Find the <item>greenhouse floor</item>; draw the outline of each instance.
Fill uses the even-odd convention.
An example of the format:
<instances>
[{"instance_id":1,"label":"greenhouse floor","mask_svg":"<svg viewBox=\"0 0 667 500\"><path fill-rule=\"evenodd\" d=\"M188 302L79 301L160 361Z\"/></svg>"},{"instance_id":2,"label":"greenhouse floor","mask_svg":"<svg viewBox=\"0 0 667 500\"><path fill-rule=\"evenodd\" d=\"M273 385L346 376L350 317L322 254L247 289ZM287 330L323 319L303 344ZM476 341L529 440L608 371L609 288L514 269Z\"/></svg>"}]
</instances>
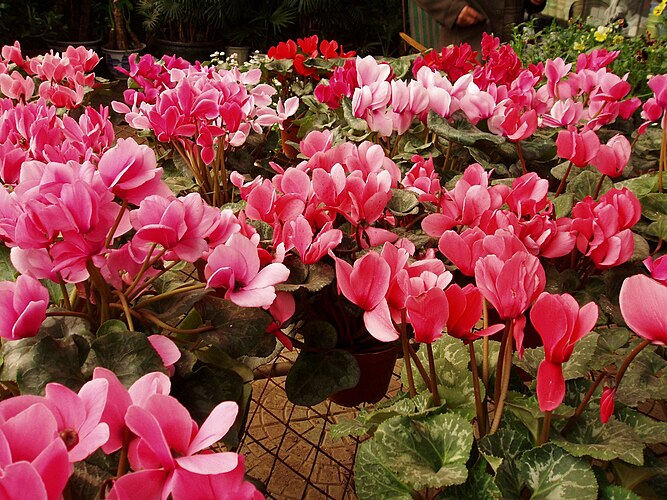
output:
<instances>
[{"instance_id":1,"label":"greenhouse floor","mask_svg":"<svg viewBox=\"0 0 667 500\"><path fill-rule=\"evenodd\" d=\"M359 439L352 437L332 440L329 435L330 424L354 417L359 409L342 407L328 400L312 407L295 406L288 401L284 389L285 377L270 374L265 378L257 379L253 384L253 395L248 417L248 427L238 452L245 455L246 474L264 484L266 498L280 500L305 499L356 499L353 482L353 465ZM111 87L94 93L91 104L97 108L101 105L109 105L112 100L122 100L122 93L125 88L125 81L112 81ZM140 144L146 140L136 136L135 131L126 124L119 115L111 110L112 121L115 125L116 138L134 137ZM401 386L399 376L401 363L399 359L388 393L395 394ZM274 360L275 365L294 362L296 354L285 351Z\"/></svg>"}]
</instances>

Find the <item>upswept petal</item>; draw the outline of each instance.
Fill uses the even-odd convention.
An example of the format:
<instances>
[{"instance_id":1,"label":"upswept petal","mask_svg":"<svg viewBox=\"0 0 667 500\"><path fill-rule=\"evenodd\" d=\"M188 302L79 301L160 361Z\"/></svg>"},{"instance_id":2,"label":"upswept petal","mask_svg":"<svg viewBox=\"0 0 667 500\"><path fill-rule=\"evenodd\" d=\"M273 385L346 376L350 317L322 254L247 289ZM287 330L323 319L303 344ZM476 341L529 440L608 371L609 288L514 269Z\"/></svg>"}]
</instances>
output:
<instances>
[{"instance_id":1,"label":"upswept petal","mask_svg":"<svg viewBox=\"0 0 667 500\"><path fill-rule=\"evenodd\" d=\"M174 460L167 441L158 421L155 416L145 409L136 405L132 405L127 410L125 417L126 424L130 430L145 442L165 469L170 470L174 469Z\"/></svg>"},{"instance_id":2,"label":"upswept petal","mask_svg":"<svg viewBox=\"0 0 667 500\"><path fill-rule=\"evenodd\" d=\"M175 459L178 466L190 472L207 475L212 474L226 473L234 469L238 463L238 454L231 452L221 452L219 453L203 454L179 457Z\"/></svg>"},{"instance_id":3,"label":"upswept petal","mask_svg":"<svg viewBox=\"0 0 667 500\"><path fill-rule=\"evenodd\" d=\"M188 447L187 452L190 455L196 453L220 440L229 430L235 421L238 411L238 403L231 401L226 401L217 405L211 412Z\"/></svg>"},{"instance_id":4,"label":"upswept petal","mask_svg":"<svg viewBox=\"0 0 667 500\"><path fill-rule=\"evenodd\" d=\"M626 279L622 284L619 296L619 301L622 315L630 329L642 337L660 345L667 345L667 314L667 287L645 275L635 275Z\"/></svg>"}]
</instances>

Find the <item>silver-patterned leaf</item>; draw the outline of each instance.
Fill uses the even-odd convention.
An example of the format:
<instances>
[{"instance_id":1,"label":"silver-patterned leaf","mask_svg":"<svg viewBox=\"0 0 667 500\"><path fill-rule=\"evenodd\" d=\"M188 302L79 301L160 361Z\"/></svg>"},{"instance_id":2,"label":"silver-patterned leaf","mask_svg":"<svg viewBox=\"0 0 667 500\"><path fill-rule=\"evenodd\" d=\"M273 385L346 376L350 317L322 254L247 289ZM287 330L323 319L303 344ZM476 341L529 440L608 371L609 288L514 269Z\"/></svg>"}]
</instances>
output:
<instances>
[{"instance_id":1,"label":"silver-patterned leaf","mask_svg":"<svg viewBox=\"0 0 667 500\"><path fill-rule=\"evenodd\" d=\"M391 467L397 474L399 479L417 490L427 487L439 488L464 483L468 475L466 464L469 457L473 439L472 425L457 414L439 414L417 419L402 416L389 419L379 426L373 438L381 445Z\"/></svg>"},{"instance_id":2,"label":"silver-patterned leaf","mask_svg":"<svg viewBox=\"0 0 667 500\"><path fill-rule=\"evenodd\" d=\"M588 456L597 459L607 461L619 458L628 463L638 465L643 465L643 454L644 446L630 426L613 418L604 425L600 423L598 413L594 411L587 411L579 419L576 426L565 438L558 436L553 436L553 442L576 457Z\"/></svg>"},{"instance_id":3,"label":"silver-patterned leaf","mask_svg":"<svg viewBox=\"0 0 667 500\"><path fill-rule=\"evenodd\" d=\"M615 413L618 420L626 424L632 428L640 440L646 444L656 444L667 443L667 422L656 420L650 417L630 408L620 408Z\"/></svg>"},{"instance_id":4,"label":"silver-patterned leaf","mask_svg":"<svg viewBox=\"0 0 667 500\"><path fill-rule=\"evenodd\" d=\"M355 490L360 500L372 499L412 500L414 491L399 479L397 474L389 466L390 462L386 456L383 447L377 443L373 438L359 445L354 465Z\"/></svg>"},{"instance_id":5,"label":"silver-patterned leaf","mask_svg":"<svg viewBox=\"0 0 667 500\"><path fill-rule=\"evenodd\" d=\"M521 457L519 465L520 477L531 491L530 499L564 499L593 500L597 499L598 486L595 476L588 463L584 460L573 456L557 446L547 443L541 447L527 451Z\"/></svg>"}]
</instances>

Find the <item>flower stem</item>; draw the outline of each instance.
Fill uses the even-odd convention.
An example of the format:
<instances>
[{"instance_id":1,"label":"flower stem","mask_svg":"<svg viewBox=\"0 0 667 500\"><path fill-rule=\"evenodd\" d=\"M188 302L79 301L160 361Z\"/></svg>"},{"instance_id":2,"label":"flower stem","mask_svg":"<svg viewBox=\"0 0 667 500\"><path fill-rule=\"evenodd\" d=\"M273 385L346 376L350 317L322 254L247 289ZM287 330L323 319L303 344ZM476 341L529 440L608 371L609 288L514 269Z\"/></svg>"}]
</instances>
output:
<instances>
[{"instance_id":1,"label":"flower stem","mask_svg":"<svg viewBox=\"0 0 667 500\"><path fill-rule=\"evenodd\" d=\"M126 474L129 469L129 465L128 454L129 449L130 433L129 429L126 426L123 430L123 441L116 475L117 479Z\"/></svg>"},{"instance_id":2,"label":"flower stem","mask_svg":"<svg viewBox=\"0 0 667 500\"><path fill-rule=\"evenodd\" d=\"M525 175L527 174L527 170L525 160L523 156L521 147L520 146L520 141L515 142L516 147L518 156L521 164L522 170L522 174Z\"/></svg>"},{"instance_id":3,"label":"flower stem","mask_svg":"<svg viewBox=\"0 0 667 500\"><path fill-rule=\"evenodd\" d=\"M413 375L409 352L409 340L407 336L407 314L404 308L401 313L402 317L401 330L401 338L404 360L406 368L406 373L408 381L410 397L413 398L416 396L416 392Z\"/></svg>"},{"instance_id":4,"label":"flower stem","mask_svg":"<svg viewBox=\"0 0 667 500\"><path fill-rule=\"evenodd\" d=\"M73 311L50 311L46 312L46 317L54 317L63 316L83 318L83 319L90 320L90 316L86 313Z\"/></svg>"},{"instance_id":5,"label":"flower stem","mask_svg":"<svg viewBox=\"0 0 667 500\"><path fill-rule=\"evenodd\" d=\"M624 361L616 374L615 381L615 387L618 387L620 383L623 376L630 364L639 353L652 342L648 339L645 339L637 345L629 354Z\"/></svg>"},{"instance_id":6,"label":"flower stem","mask_svg":"<svg viewBox=\"0 0 667 500\"><path fill-rule=\"evenodd\" d=\"M605 174L602 174L602 175L596 187L596 189L593 198L594 200L598 198L599 195L605 178Z\"/></svg>"},{"instance_id":7,"label":"flower stem","mask_svg":"<svg viewBox=\"0 0 667 500\"><path fill-rule=\"evenodd\" d=\"M130 310L129 305L125 296L122 292L117 290L113 292L119 299L121 303L126 319L129 331L132 332L134 331L134 326Z\"/></svg>"},{"instance_id":8,"label":"flower stem","mask_svg":"<svg viewBox=\"0 0 667 500\"><path fill-rule=\"evenodd\" d=\"M177 295L181 293L185 293L202 289L206 287L206 283L199 283L192 285L183 287L171 290L163 293L146 299L135 305L134 308L135 310L143 308L157 301Z\"/></svg>"},{"instance_id":9,"label":"flower stem","mask_svg":"<svg viewBox=\"0 0 667 500\"><path fill-rule=\"evenodd\" d=\"M56 274L61 292L63 296L63 302L66 309L72 310L71 301L70 303L69 293L67 289L64 281L59 271Z\"/></svg>"},{"instance_id":10,"label":"flower stem","mask_svg":"<svg viewBox=\"0 0 667 500\"><path fill-rule=\"evenodd\" d=\"M563 191L565 187L566 182L571 170L573 165L572 161L570 161L568 165L567 169L559 185L555 194L555 197L558 197Z\"/></svg>"},{"instance_id":11,"label":"flower stem","mask_svg":"<svg viewBox=\"0 0 667 500\"><path fill-rule=\"evenodd\" d=\"M482 381L484 385L486 390L488 390L489 370L489 365L488 361L489 355L489 340L488 336L484 336L483 341L483 347L482 370ZM483 298L483 327L484 329L488 328L489 319L488 316L488 304L485 298Z\"/></svg>"},{"instance_id":12,"label":"flower stem","mask_svg":"<svg viewBox=\"0 0 667 500\"><path fill-rule=\"evenodd\" d=\"M152 322L156 325L164 329L173 333L182 334L197 334L207 332L215 329L216 328L212 325L203 326L195 329L181 329L173 327L162 321L158 317L147 311L142 311L141 316L148 320Z\"/></svg>"},{"instance_id":13,"label":"flower stem","mask_svg":"<svg viewBox=\"0 0 667 500\"><path fill-rule=\"evenodd\" d=\"M498 378L498 371L497 373L496 384L500 384L499 396L495 401L495 410L494 417L489 434L494 434L499 428L504 408L509 385L510 376L512 365L512 355L513 351L512 344L512 335L513 325L511 320L508 320L505 338L503 339L505 342L502 365L502 376L500 380Z\"/></svg>"},{"instance_id":14,"label":"flower stem","mask_svg":"<svg viewBox=\"0 0 667 500\"><path fill-rule=\"evenodd\" d=\"M547 442L551 425L552 415L552 411L544 411L544 416L542 428L537 446L541 446L543 444Z\"/></svg>"},{"instance_id":15,"label":"flower stem","mask_svg":"<svg viewBox=\"0 0 667 500\"><path fill-rule=\"evenodd\" d=\"M123 217L124 213L128 206L128 201L123 199L123 203L116 217L112 226L107 235L105 242L105 248L109 248L113 239L113 237Z\"/></svg>"},{"instance_id":16,"label":"flower stem","mask_svg":"<svg viewBox=\"0 0 667 500\"><path fill-rule=\"evenodd\" d=\"M433 350L431 342L426 344L429 368L430 378L430 388L433 396L435 406L439 406L442 404L440 396L438 391Z\"/></svg>"},{"instance_id":17,"label":"flower stem","mask_svg":"<svg viewBox=\"0 0 667 500\"><path fill-rule=\"evenodd\" d=\"M601 371L595 379L575 411L561 431L561 434L566 435L570 432L576 423L576 422L585 409L589 402L593 394L607 374Z\"/></svg>"},{"instance_id":18,"label":"flower stem","mask_svg":"<svg viewBox=\"0 0 667 500\"><path fill-rule=\"evenodd\" d=\"M424 382L427 387L431 387L431 382L430 378L415 351L412 345L409 342L408 344L410 356L412 360L415 364Z\"/></svg>"},{"instance_id":19,"label":"flower stem","mask_svg":"<svg viewBox=\"0 0 667 500\"><path fill-rule=\"evenodd\" d=\"M473 380L473 384L477 421L480 439L486 434L486 420L482 406L481 393L479 385L479 376L477 367L477 363L475 355L474 343L472 341L468 342L471 359L471 368Z\"/></svg>"}]
</instances>

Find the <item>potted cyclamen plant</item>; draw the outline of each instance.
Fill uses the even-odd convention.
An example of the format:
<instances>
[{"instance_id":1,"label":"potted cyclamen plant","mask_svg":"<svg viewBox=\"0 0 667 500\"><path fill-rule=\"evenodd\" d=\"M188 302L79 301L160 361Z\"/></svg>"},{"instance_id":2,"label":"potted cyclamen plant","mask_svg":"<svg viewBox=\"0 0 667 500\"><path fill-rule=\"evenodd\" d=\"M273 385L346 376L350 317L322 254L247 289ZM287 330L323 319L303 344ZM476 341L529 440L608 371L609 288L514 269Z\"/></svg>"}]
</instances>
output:
<instances>
[{"instance_id":1,"label":"potted cyclamen plant","mask_svg":"<svg viewBox=\"0 0 667 500\"><path fill-rule=\"evenodd\" d=\"M41 57L24 60L17 45L2 48L3 65L11 82L27 82L12 87L2 101L3 131L0 150L2 161L2 252L5 263L0 288L2 315L0 434L11 453L2 466L3 486L10 496L60 496L67 488L72 495L124 497L139 489L182 498L193 484L210 498L220 489L242 498L262 498L253 485L244 480L243 458L232 451L238 444L249 405L252 372L236 358L247 355L266 355L263 343L272 316L265 310L275 297L274 283L287 279L288 269L278 262L267 265L253 229L229 211L207 205L197 192L176 197L164 181L153 150L130 139L115 139L108 109L85 108L76 121L56 96L46 93L50 86L41 84L38 95L21 73L23 65L35 71L34 78L40 78ZM73 49L67 71L79 71L72 81L85 81L86 49ZM192 263L205 258L209 284L194 277ZM220 269L234 269L237 279L225 280ZM211 296L212 286L226 298ZM30 478L30 486L12 480ZM27 448L25 436L35 437Z\"/></svg>"}]
</instances>

